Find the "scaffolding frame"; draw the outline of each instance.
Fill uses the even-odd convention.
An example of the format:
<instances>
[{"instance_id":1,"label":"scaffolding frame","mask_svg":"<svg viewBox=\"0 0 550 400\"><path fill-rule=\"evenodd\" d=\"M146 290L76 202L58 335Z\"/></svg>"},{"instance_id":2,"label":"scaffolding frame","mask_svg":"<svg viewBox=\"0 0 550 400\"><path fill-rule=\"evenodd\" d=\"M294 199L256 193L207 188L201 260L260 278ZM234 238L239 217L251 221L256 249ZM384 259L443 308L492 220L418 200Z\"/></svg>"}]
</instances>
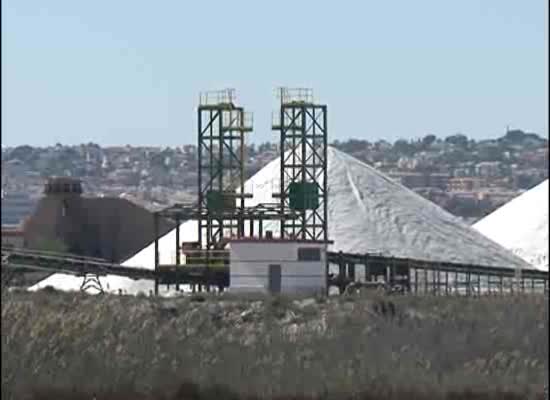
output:
<instances>
[{"instance_id":1,"label":"scaffolding frame","mask_svg":"<svg viewBox=\"0 0 550 400\"><path fill-rule=\"evenodd\" d=\"M316 188L314 207L301 210L297 219L281 219L280 234L282 238L290 237L305 240L319 240L328 241L328 225L327 153L328 147L327 106L315 103L312 89L302 88L279 88L277 92L280 102L279 112L275 114L272 123L272 129L279 132L280 170L280 187L278 193L273 194L273 198L278 198L281 210L291 206L290 195L292 185L313 184Z\"/></svg>"},{"instance_id":2,"label":"scaffolding frame","mask_svg":"<svg viewBox=\"0 0 550 400\"><path fill-rule=\"evenodd\" d=\"M252 198L251 194L245 193L245 134L253 130L253 117L251 113L245 112L243 107L236 106L236 97L234 89L226 89L219 91L200 93L198 113L198 237L202 247L209 249L213 248L223 237L235 235L239 236L243 234L243 222L240 215L245 206L245 198ZM233 212L217 212L212 209L211 199L216 196L222 199L222 208L226 207Z\"/></svg>"}]
</instances>

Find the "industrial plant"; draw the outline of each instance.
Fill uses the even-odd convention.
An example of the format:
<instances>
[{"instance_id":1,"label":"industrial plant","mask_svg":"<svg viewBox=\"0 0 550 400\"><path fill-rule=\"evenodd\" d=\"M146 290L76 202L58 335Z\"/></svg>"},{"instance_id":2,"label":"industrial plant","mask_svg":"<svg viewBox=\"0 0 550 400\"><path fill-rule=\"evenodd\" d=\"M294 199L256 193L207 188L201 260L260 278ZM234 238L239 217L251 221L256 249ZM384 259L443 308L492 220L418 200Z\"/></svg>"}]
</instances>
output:
<instances>
[{"instance_id":1,"label":"industrial plant","mask_svg":"<svg viewBox=\"0 0 550 400\"><path fill-rule=\"evenodd\" d=\"M198 177L196 202L178 203L154 213L148 228L140 224L133 229L143 247L118 261L23 249L17 246L2 246L2 270L8 274L27 269L39 269L51 272L50 276L30 288L35 290L50 286L58 289L136 294L140 292L163 295L202 291L246 293L327 294L365 287L383 287L394 292L440 295L527 292L548 292L548 271L539 270L442 209L369 166L328 146L328 107L316 100L311 89L278 88L279 109L273 114L272 128L278 136L279 157L249 179L245 175L245 145L254 128L252 114L239 104L234 89L201 93L197 113Z\"/></svg>"}]
</instances>

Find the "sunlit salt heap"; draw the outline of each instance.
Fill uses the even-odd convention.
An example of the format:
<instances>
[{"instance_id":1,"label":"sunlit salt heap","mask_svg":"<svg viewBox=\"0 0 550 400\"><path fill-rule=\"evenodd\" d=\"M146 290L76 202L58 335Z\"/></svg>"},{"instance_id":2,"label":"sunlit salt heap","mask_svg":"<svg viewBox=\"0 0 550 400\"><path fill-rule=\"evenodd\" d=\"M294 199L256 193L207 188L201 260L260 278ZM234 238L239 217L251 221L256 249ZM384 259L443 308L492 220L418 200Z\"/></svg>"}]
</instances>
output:
<instances>
[{"instance_id":1,"label":"sunlit salt heap","mask_svg":"<svg viewBox=\"0 0 550 400\"><path fill-rule=\"evenodd\" d=\"M548 180L545 181L515 198L486 217L474 224L474 228L492 240L513 252L538 269L548 271L548 250L549 240L548 209L549 205Z\"/></svg>"},{"instance_id":2,"label":"sunlit salt heap","mask_svg":"<svg viewBox=\"0 0 550 400\"><path fill-rule=\"evenodd\" d=\"M335 242L329 250L356 253L375 252L393 256L435 261L518 268L528 266L525 262L465 224L457 218L364 163L331 147L328 152L329 224L329 238ZM279 159L270 163L246 182L247 192L253 192L253 198L247 200L247 206L275 201L270 195L279 190ZM147 292L153 288L152 282L144 281L137 282L126 278L107 277L102 279L103 286L111 291L122 290L129 293ZM55 274L36 285L34 289L50 285L65 290L78 290L83 279L60 274ZM159 239L160 263L173 263L175 259L175 230ZM122 264L152 269L154 264L154 245L151 244ZM181 225L181 241L197 240L197 221L189 221ZM265 230L272 230L277 237L278 223L272 222L263 225Z\"/></svg>"}]
</instances>

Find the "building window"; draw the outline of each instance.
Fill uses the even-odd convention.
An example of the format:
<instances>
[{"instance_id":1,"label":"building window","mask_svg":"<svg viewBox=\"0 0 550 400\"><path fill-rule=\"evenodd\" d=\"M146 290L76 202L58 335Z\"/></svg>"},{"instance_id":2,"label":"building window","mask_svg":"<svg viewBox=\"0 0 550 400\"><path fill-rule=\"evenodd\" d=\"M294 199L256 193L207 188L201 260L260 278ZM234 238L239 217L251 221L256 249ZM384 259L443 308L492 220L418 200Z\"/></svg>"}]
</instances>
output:
<instances>
[{"instance_id":1,"label":"building window","mask_svg":"<svg viewBox=\"0 0 550 400\"><path fill-rule=\"evenodd\" d=\"M321 253L319 248L298 248L298 261L320 261L321 259Z\"/></svg>"}]
</instances>

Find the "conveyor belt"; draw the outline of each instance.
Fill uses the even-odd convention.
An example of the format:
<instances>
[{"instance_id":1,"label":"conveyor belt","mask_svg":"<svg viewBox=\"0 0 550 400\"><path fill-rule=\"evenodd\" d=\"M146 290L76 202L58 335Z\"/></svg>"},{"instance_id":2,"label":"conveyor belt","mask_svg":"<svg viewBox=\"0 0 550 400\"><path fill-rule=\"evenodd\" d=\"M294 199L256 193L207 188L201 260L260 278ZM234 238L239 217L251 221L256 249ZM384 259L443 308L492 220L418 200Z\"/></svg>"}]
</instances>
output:
<instances>
[{"instance_id":1,"label":"conveyor belt","mask_svg":"<svg viewBox=\"0 0 550 400\"><path fill-rule=\"evenodd\" d=\"M468 273L476 275L492 276L497 277L512 277L517 273L516 269L507 267L499 267L442 262L429 261L413 259L392 257L376 254L360 254L336 252L328 252L329 263L337 265L344 264L368 265L375 269L388 267L407 268L414 268L419 270L423 270L458 273ZM520 270L523 278L530 279L548 280L550 274L546 271L542 271L532 268L524 268Z\"/></svg>"},{"instance_id":2,"label":"conveyor belt","mask_svg":"<svg viewBox=\"0 0 550 400\"><path fill-rule=\"evenodd\" d=\"M37 270L64 273L79 276L84 276L92 274L97 276L114 275L127 277L133 279L155 279L154 271L143 268L134 268L126 267L97 258L77 256L73 254L39 251L19 248L1 247L2 261L2 268L11 268L27 270Z\"/></svg>"},{"instance_id":3,"label":"conveyor belt","mask_svg":"<svg viewBox=\"0 0 550 400\"><path fill-rule=\"evenodd\" d=\"M126 277L135 280L157 280L157 284L199 284L223 287L229 286L229 267L206 268L202 266L190 266L160 265L157 271L143 268L122 266L97 258L77 256L73 254L49 252L9 247L2 247L2 269L8 268L12 270L32 270L56 272L85 277L89 275L101 276L112 275ZM384 276L389 269L395 275L407 275L410 281L410 270L429 271L443 273L464 274L488 277L507 278L513 278L517 276L518 271L512 268L469 265L450 263L445 263L390 257L374 254L356 254L336 252L327 253L329 263L340 266L340 273L329 279L329 285L342 286L355 278L349 274L349 266L357 266L361 265L373 275ZM549 276L548 272L534 269L521 269L521 279L542 282L546 291Z\"/></svg>"}]
</instances>

